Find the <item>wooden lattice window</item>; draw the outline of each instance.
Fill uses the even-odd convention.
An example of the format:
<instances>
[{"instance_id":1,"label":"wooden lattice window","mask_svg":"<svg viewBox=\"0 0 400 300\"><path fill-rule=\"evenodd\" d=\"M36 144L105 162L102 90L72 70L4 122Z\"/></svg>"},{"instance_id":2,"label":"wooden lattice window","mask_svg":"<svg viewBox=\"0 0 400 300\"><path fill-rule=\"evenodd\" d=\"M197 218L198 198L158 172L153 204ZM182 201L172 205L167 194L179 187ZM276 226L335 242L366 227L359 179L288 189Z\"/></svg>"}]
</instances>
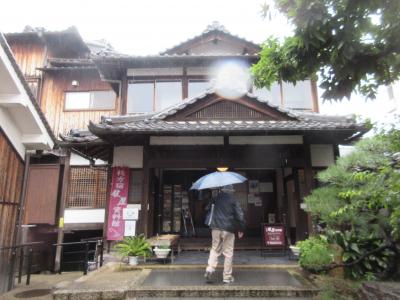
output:
<instances>
[{"instance_id":1,"label":"wooden lattice window","mask_svg":"<svg viewBox=\"0 0 400 300\"><path fill-rule=\"evenodd\" d=\"M106 206L107 192L107 167L101 167L92 168L88 167L71 167L70 172L70 178L67 197L67 207L103 208Z\"/></svg>"}]
</instances>

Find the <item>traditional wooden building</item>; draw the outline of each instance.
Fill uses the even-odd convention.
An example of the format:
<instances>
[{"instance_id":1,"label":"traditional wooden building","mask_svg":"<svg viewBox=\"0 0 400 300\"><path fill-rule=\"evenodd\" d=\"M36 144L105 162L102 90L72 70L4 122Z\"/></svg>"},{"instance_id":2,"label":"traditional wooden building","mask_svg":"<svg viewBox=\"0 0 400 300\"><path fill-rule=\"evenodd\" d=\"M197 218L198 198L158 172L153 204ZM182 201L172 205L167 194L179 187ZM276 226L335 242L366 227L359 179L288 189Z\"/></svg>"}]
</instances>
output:
<instances>
[{"instance_id":1,"label":"traditional wooden building","mask_svg":"<svg viewBox=\"0 0 400 300\"><path fill-rule=\"evenodd\" d=\"M25 182L28 175L29 157L29 152L36 150L43 151L52 149L56 140L50 128L18 66L4 37L0 33L0 293L7 290L10 285L10 268L14 261L9 248L20 242L21 238L17 235L23 221L21 212L24 207L24 202Z\"/></svg>"},{"instance_id":2,"label":"traditional wooden building","mask_svg":"<svg viewBox=\"0 0 400 300\"><path fill-rule=\"evenodd\" d=\"M318 101L315 84L312 80L302 82L295 86L284 83L277 83L269 90L258 90L242 81L230 82L227 93L218 87L218 69L233 64L247 68L258 59L259 46L229 33L220 24L213 24L203 33L158 55L144 57L119 55L96 56L93 60L104 80L121 82L121 115L102 118L101 122L90 122L89 131L74 131L62 136L66 147L70 147L90 157L106 160L115 168L122 167L129 168L129 190L127 203L141 208L136 230L150 236L163 233L189 234L183 224L182 209L189 209L193 217L196 237L205 237L210 234L204 223L206 196L188 190L197 178L220 167L225 167L244 174L251 184L238 185L236 195L240 200L248 221L246 236L253 237L258 246L260 237L260 224L268 221L286 224L292 242L306 237L311 229L311 223L302 203L303 197L309 193L315 185L315 172L333 163L338 155L338 145L351 142L361 136L367 129L352 118L322 116L318 114ZM122 219L111 207L108 213L108 231L114 222Z\"/></svg>"},{"instance_id":3,"label":"traditional wooden building","mask_svg":"<svg viewBox=\"0 0 400 300\"><path fill-rule=\"evenodd\" d=\"M120 55L104 42L85 43L74 28L59 32L31 29L26 32L8 34L7 39L27 79L31 79L32 90L37 93L39 103L55 135L63 140L57 143L60 149L34 160L38 174L51 165L60 166L46 175L55 178L53 193L45 192L50 203L58 208L54 214L42 214L36 219L26 219L27 224L38 225L32 237L60 241L105 234L113 222L121 217L108 210L112 171L122 167L129 171L127 203L141 209L136 231L150 235L172 232L197 238L206 237L209 233L203 224L206 193L200 194L187 191L192 182L202 175L222 166L242 173L250 179L249 184L237 186L237 196L246 212L248 223L247 235L258 242L260 234L260 223L270 221L285 223L292 241L304 238L309 233L311 225L301 199L313 189L315 172L333 163L338 153L338 145L352 142L367 130L351 118L322 116L318 114L318 97L315 81L306 80L295 85L277 81L269 90L254 88L246 70L258 60L259 45L230 33L218 23L213 23L203 33L157 55L145 56ZM185 230L182 217L182 209L189 209L193 217L195 232L190 234ZM27 203L34 203L35 199L26 199ZM31 186L39 185L32 181Z\"/></svg>"}]
</instances>

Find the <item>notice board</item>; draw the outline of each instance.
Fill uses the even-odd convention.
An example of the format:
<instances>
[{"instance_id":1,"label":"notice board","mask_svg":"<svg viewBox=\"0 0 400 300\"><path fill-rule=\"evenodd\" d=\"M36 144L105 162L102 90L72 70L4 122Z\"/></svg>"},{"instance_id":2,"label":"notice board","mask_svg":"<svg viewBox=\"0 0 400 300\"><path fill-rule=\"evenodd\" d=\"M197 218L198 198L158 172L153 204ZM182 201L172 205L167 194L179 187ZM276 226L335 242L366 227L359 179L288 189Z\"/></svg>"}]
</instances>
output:
<instances>
[{"instance_id":1,"label":"notice board","mask_svg":"<svg viewBox=\"0 0 400 300\"><path fill-rule=\"evenodd\" d=\"M263 238L263 246L267 248L285 248L286 246L286 239L285 228L283 224L262 224Z\"/></svg>"}]
</instances>

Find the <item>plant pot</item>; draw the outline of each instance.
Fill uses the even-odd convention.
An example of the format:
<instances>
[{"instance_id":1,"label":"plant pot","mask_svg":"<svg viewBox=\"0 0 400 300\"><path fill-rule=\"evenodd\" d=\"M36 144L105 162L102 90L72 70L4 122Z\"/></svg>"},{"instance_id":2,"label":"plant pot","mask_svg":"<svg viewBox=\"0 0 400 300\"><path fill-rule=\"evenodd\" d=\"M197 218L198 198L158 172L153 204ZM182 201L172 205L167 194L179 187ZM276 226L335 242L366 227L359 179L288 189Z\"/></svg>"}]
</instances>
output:
<instances>
[{"instance_id":1,"label":"plant pot","mask_svg":"<svg viewBox=\"0 0 400 300\"><path fill-rule=\"evenodd\" d=\"M301 256L300 255L300 247L293 246L289 246L289 247L291 250L293 255L297 257Z\"/></svg>"},{"instance_id":2,"label":"plant pot","mask_svg":"<svg viewBox=\"0 0 400 300\"><path fill-rule=\"evenodd\" d=\"M171 250L172 249L166 249L156 248L155 247L154 252L157 258L164 259L168 256Z\"/></svg>"},{"instance_id":3,"label":"plant pot","mask_svg":"<svg viewBox=\"0 0 400 300\"><path fill-rule=\"evenodd\" d=\"M134 265L132 266L137 265L138 265L138 256L128 256L128 264L130 265Z\"/></svg>"}]
</instances>

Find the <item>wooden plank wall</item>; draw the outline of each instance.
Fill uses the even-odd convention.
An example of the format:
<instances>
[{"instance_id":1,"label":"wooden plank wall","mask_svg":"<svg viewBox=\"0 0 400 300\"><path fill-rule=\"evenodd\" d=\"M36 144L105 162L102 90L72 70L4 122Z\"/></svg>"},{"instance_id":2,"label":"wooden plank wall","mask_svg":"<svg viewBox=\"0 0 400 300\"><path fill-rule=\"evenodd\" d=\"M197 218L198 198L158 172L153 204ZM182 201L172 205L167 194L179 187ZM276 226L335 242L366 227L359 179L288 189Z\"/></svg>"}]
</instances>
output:
<instances>
[{"instance_id":1,"label":"wooden plank wall","mask_svg":"<svg viewBox=\"0 0 400 300\"><path fill-rule=\"evenodd\" d=\"M47 118L47 119L57 137L60 133L66 134L71 129L82 129L86 130L90 120L94 122L99 122L102 115L103 116L117 115L119 111L119 96L116 100L116 106L114 110L89 111L85 110L79 111L64 111L64 106L65 92L70 91L93 91L110 90L112 89L109 83L101 80L97 71L86 71L81 70L77 71L64 71L56 73L46 73L43 82L41 103L41 107ZM80 83L78 87L71 87L72 80L76 80Z\"/></svg>"},{"instance_id":2,"label":"wooden plank wall","mask_svg":"<svg viewBox=\"0 0 400 300\"><path fill-rule=\"evenodd\" d=\"M0 247L4 247L11 246L13 242L13 237L15 233L20 201L20 196L22 187L24 168L24 163L10 144L5 135L0 128ZM9 271L10 251L0 251L0 294L7 289Z\"/></svg>"},{"instance_id":3,"label":"wooden plank wall","mask_svg":"<svg viewBox=\"0 0 400 300\"><path fill-rule=\"evenodd\" d=\"M41 77L41 72L37 68L43 67L45 63L46 55L46 50L44 45L38 41L30 41L27 46L27 41L14 41L9 41L9 44L16 60L21 70L25 77Z\"/></svg>"},{"instance_id":4,"label":"wooden plank wall","mask_svg":"<svg viewBox=\"0 0 400 300\"><path fill-rule=\"evenodd\" d=\"M20 201L20 195L22 187L24 164L20 157L17 154L7 139L4 133L0 129L0 247L11 245L18 213L18 209Z\"/></svg>"},{"instance_id":5,"label":"wooden plank wall","mask_svg":"<svg viewBox=\"0 0 400 300\"><path fill-rule=\"evenodd\" d=\"M24 224L48 224L52 225L56 224L57 205L59 185L60 165L45 164L35 165L31 164L29 167L27 182L27 188L25 202L26 202Z\"/></svg>"}]
</instances>

